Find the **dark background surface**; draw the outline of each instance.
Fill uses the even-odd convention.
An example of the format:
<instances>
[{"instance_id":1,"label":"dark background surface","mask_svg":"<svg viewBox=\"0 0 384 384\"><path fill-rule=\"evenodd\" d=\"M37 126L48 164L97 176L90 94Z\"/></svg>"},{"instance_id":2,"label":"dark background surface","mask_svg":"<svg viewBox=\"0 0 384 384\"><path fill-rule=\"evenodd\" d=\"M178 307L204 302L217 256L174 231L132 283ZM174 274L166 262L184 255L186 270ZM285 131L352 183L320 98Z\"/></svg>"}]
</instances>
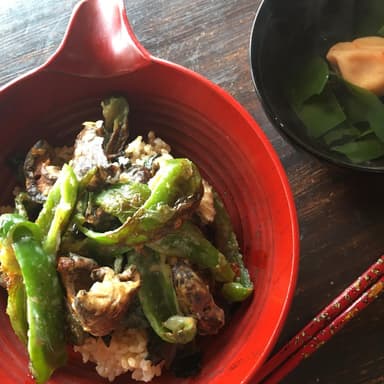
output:
<instances>
[{"instance_id":1,"label":"dark background surface","mask_svg":"<svg viewBox=\"0 0 384 384\"><path fill-rule=\"evenodd\" d=\"M133 29L142 45L155 56L175 62L198 72L223 88L236 98L252 115L266 133L277 152L288 175L295 200L299 219L301 244L300 267L297 287L290 313L277 345L281 346L310 320L322 308L348 285L384 252L384 174L364 174L340 169L321 162L287 143L268 121L255 94L250 73L248 51L252 23L260 0L197 0L193 2L184 0L125 0L127 14ZM282 382L288 384L342 384L373 384L384 383L384 302L382 297L372 304L315 354L304 362ZM75 0L0 0L0 86L42 63L57 49L65 31Z\"/></svg>"}]
</instances>

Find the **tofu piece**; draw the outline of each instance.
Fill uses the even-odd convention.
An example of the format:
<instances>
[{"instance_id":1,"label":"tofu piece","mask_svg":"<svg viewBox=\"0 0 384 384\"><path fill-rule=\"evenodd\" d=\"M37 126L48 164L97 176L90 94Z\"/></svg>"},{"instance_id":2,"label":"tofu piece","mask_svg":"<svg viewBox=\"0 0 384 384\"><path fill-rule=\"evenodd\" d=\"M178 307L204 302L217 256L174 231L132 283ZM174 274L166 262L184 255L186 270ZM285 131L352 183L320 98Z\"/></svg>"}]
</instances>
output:
<instances>
[{"instance_id":1,"label":"tofu piece","mask_svg":"<svg viewBox=\"0 0 384 384\"><path fill-rule=\"evenodd\" d=\"M336 44L330 48L326 56L328 61L334 70L338 72L344 79L356 85L366 89L372 92L378 96L384 96L384 37L369 36L356 39L351 42L341 42Z\"/></svg>"}]
</instances>

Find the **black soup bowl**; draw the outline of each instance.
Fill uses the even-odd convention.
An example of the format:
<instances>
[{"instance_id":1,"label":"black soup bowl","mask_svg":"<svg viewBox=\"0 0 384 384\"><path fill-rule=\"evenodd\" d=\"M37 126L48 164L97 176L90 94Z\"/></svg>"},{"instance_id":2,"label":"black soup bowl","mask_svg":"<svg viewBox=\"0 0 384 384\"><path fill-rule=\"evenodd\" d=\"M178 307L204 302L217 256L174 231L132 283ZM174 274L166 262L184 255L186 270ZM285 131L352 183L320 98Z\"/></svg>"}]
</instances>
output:
<instances>
[{"instance_id":1,"label":"black soup bowl","mask_svg":"<svg viewBox=\"0 0 384 384\"><path fill-rule=\"evenodd\" d=\"M251 72L256 92L267 116L275 128L289 141L319 158L340 166L365 171L384 172L384 156L359 162L353 161L342 153L333 150L320 139L309 134L307 128L297 116L288 97L290 84L293 84L292 74L305 70L305 59L311 56L325 58L328 51L335 43L349 41L359 37L376 35L380 28L384 26L384 0L263 0L260 5L254 20L250 42L250 58ZM381 32L384 37L384 27ZM384 154L384 141L382 146Z\"/></svg>"}]
</instances>

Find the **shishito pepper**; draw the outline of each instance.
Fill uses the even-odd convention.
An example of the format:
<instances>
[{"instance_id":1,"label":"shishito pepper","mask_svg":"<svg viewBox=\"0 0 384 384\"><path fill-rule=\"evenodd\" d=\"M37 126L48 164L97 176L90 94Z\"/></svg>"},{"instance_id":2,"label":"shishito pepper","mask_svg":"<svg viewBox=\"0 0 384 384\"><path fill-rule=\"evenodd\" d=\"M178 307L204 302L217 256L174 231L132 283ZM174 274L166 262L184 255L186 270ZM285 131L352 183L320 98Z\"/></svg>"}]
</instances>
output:
<instances>
[{"instance_id":1,"label":"shishito pepper","mask_svg":"<svg viewBox=\"0 0 384 384\"><path fill-rule=\"evenodd\" d=\"M181 227L167 234L158 240L148 244L149 247L168 256L182 257L187 259L203 268L207 268L211 270L216 280L223 282L231 282L234 278L234 273L230 265L223 254L216 248L212 244L209 240L205 238L203 234L197 226L190 222L186 221Z\"/></svg>"},{"instance_id":2,"label":"shishito pepper","mask_svg":"<svg viewBox=\"0 0 384 384\"><path fill-rule=\"evenodd\" d=\"M5 237L10 227L17 223L25 220L23 217L16 214L5 214L0 217L0 229L1 233L0 238L0 256L1 270L5 277L8 295L6 312L8 315L14 332L24 345L27 345L27 337L28 327L26 305L26 295L25 288L20 268L15 256L12 246L5 241Z\"/></svg>"},{"instance_id":3,"label":"shishito pepper","mask_svg":"<svg viewBox=\"0 0 384 384\"><path fill-rule=\"evenodd\" d=\"M203 193L201 176L195 165L188 159L183 158L179 159L170 159L163 162L156 174L150 181L149 186L151 192L144 204L117 229L105 232L96 232L84 226L82 217L77 215L77 223L81 231L88 237L95 240L101 244L106 244L111 245L116 244L132 246L138 245L152 240L160 234L165 232L177 219L195 208L201 198Z\"/></svg>"},{"instance_id":4,"label":"shishito pepper","mask_svg":"<svg viewBox=\"0 0 384 384\"><path fill-rule=\"evenodd\" d=\"M75 206L77 197L78 183L71 167L65 164L57 181L50 192L44 205L35 223L30 222L23 216L16 214L5 214L0 217L0 226L1 250L0 259L2 267L9 281L7 310L13 329L22 342L27 345L29 355L31 363L31 370L38 383L45 383L56 368L66 363L66 354L64 332L63 294L56 270L56 253L63 233Z\"/></svg>"},{"instance_id":5,"label":"shishito pepper","mask_svg":"<svg viewBox=\"0 0 384 384\"><path fill-rule=\"evenodd\" d=\"M102 208L106 212L118 218L121 222L125 222L127 218L133 215L145 202L151 194L150 188L146 184L137 182L128 182L126 183L113 185L94 195L93 199L96 205Z\"/></svg>"},{"instance_id":6,"label":"shishito pepper","mask_svg":"<svg viewBox=\"0 0 384 384\"><path fill-rule=\"evenodd\" d=\"M44 250L42 244L42 232L37 224L27 221L19 221L19 216L13 217L9 214L1 217L0 227L3 240L6 246L11 246L20 269L25 288L28 330L28 339L27 344L30 361L31 371L37 383L45 383L56 368L64 365L66 361L66 353L64 333L63 295L56 269L56 262Z\"/></svg>"},{"instance_id":7,"label":"shishito pepper","mask_svg":"<svg viewBox=\"0 0 384 384\"><path fill-rule=\"evenodd\" d=\"M41 228L43 235L43 248L48 254L53 255L57 252L61 240L61 236L68 223L76 203L79 184L75 174L71 166L64 164L58 179L55 183L48 195L43 207L35 223Z\"/></svg>"},{"instance_id":8,"label":"shishito pepper","mask_svg":"<svg viewBox=\"0 0 384 384\"><path fill-rule=\"evenodd\" d=\"M214 199L214 204L216 212L215 218L213 224L215 235L215 243L218 248L225 256L229 263L233 263L239 271L239 275L234 279L236 281L225 283L222 288L222 295L229 301L234 302L243 301L252 294L254 287L247 269L244 264L243 259L236 236L233 230L232 223L223 203L215 192Z\"/></svg>"},{"instance_id":9,"label":"shishito pepper","mask_svg":"<svg viewBox=\"0 0 384 384\"><path fill-rule=\"evenodd\" d=\"M182 316L177 299L172 280L172 275L170 267L165 261L165 257L145 247L141 253L134 253L129 257L130 262L136 266L141 276L141 285L138 293L141 305L144 313L151 326L160 338L169 343L186 344L192 341L196 334L196 320L192 317L186 316Z\"/></svg>"},{"instance_id":10,"label":"shishito pepper","mask_svg":"<svg viewBox=\"0 0 384 384\"><path fill-rule=\"evenodd\" d=\"M28 331L27 310L26 305L27 305L25 288L21 272L12 278L12 282L9 286L8 290L8 296L6 312L9 317L11 324L12 328L17 336L24 345L27 345L27 341L28 339L27 335ZM11 251L13 254L13 250L11 247Z\"/></svg>"},{"instance_id":11,"label":"shishito pepper","mask_svg":"<svg viewBox=\"0 0 384 384\"><path fill-rule=\"evenodd\" d=\"M128 137L128 122L129 106L126 99L123 97L109 97L111 98L104 99L101 104L104 121L106 137L105 144L105 153L110 154L116 154L123 150L125 144Z\"/></svg>"}]
</instances>

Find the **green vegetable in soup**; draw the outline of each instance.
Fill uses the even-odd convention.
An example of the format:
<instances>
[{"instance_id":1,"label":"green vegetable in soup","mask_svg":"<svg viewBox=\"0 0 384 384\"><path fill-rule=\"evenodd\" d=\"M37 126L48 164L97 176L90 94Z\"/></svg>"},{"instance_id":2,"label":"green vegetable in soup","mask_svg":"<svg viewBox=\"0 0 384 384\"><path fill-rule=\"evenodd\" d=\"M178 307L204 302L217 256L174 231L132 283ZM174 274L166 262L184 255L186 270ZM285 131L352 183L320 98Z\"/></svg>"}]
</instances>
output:
<instances>
[{"instance_id":1,"label":"green vegetable in soup","mask_svg":"<svg viewBox=\"0 0 384 384\"><path fill-rule=\"evenodd\" d=\"M365 0L363 1L358 1L354 2L355 12L356 16L355 36L369 36L378 34L384 23L384 8L382 0Z\"/></svg>"},{"instance_id":2,"label":"green vegetable in soup","mask_svg":"<svg viewBox=\"0 0 384 384\"><path fill-rule=\"evenodd\" d=\"M291 79L289 91L291 100L298 108L300 107L313 96L322 94L329 78L330 74L327 62L323 59L319 57L315 57L307 60L301 67L300 75L291 82Z\"/></svg>"},{"instance_id":3,"label":"green vegetable in soup","mask_svg":"<svg viewBox=\"0 0 384 384\"><path fill-rule=\"evenodd\" d=\"M301 71L293 75L293 79L289 82L288 95L291 105L295 112L307 129L309 135L315 138L319 138L333 128L345 121L346 117L333 91L328 85L330 74L327 62L319 57L307 59L301 67Z\"/></svg>"},{"instance_id":4,"label":"green vegetable in soup","mask_svg":"<svg viewBox=\"0 0 384 384\"><path fill-rule=\"evenodd\" d=\"M384 6L382 0L367 0L353 2L349 11L352 16L353 22L342 28L343 32L349 31L349 39L343 34L338 44L330 39L328 48L324 46L328 51L325 58L311 54L293 65L293 71L287 82L286 93L289 102L294 112L306 129L306 133L309 139L330 152L338 153L340 157L357 164L366 163L384 156L383 146L384 140L384 105L382 99L376 95L381 95L380 82L373 81L363 72L359 73L359 68L367 68L371 69L369 73L381 74L379 61L380 51L380 36L384 36ZM361 54L358 60L352 52ZM306 52L314 52L311 46ZM348 63L352 63L353 70L349 68ZM370 64L365 66L364 59ZM377 52L371 55L367 52Z\"/></svg>"},{"instance_id":5,"label":"green vegetable in soup","mask_svg":"<svg viewBox=\"0 0 384 384\"><path fill-rule=\"evenodd\" d=\"M376 159L384 155L384 143L381 142L374 138L365 138L367 139L353 141L340 145L332 147L332 150L339 152L343 154L349 158L352 162L361 163L372 160Z\"/></svg>"},{"instance_id":6,"label":"green vegetable in soup","mask_svg":"<svg viewBox=\"0 0 384 384\"><path fill-rule=\"evenodd\" d=\"M370 128L380 141L384 143L384 105L380 99L371 92L350 83L344 81L347 91L342 96L341 102L348 117L348 118L352 123L367 122Z\"/></svg>"},{"instance_id":7,"label":"green vegetable in soup","mask_svg":"<svg viewBox=\"0 0 384 384\"><path fill-rule=\"evenodd\" d=\"M333 128L345 121L346 117L337 99L331 90L327 89L318 95L314 95L299 106L293 104L293 107L297 115L307 128L309 134L315 138L318 138L325 134Z\"/></svg>"},{"instance_id":8,"label":"green vegetable in soup","mask_svg":"<svg viewBox=\"0 0 384 384\"><path fill-rule=\"evenodd\" d=\"M323 135L322 139L323 139L326 145L330 146L337 142L342 142L346 140L354 139L362 134L360 130L355 126L349 122L344 121L333 129Z\"/></svg>"},{"instance_id":9,"label":"green vegetable in soup","mask_svg":"<svg viewBox=\"0 0 384 384\"><path fill-rule=\"evenodd\" d=\"M384 156L383 144L384 140L384 105L380 98L371 92L346 81L339 76L328 71L328 76L323 64L319 66L319 60L326 64L323 59L308 61L308 66L303 73L297 72L292 84L298 83L289 91L290 103L293 109L306 128L309 137L322 143L328 150L340 153L354 163L358 164L370 161ZM303 81L309 82L306 87L302 86ZM308 73L313 73L313 79L309 78ZM326 83L319 81L326 79Z\"/></svg>"}]
</instances>

